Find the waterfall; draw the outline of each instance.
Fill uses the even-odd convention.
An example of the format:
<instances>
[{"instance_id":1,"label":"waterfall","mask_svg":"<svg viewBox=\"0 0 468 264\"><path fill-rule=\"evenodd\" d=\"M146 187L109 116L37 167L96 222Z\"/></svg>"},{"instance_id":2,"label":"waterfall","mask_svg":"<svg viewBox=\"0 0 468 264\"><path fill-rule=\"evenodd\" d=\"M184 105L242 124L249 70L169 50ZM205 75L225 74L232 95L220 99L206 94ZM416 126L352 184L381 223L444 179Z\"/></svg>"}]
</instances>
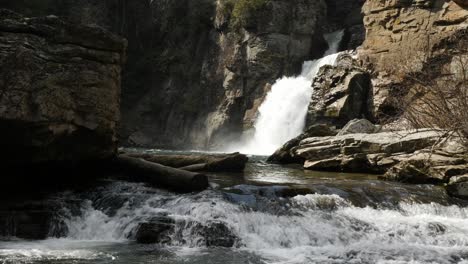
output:
<instances>
[{"instance_id":1,"label":"waterfall","mask_svg":"<svg viewBox=\"0 0 468 264\"><path fill-rule=\"evenodd\" d=\"M284 77L276 81L259 110L259 115L255 123L255 134L241 151L245 153L260 155L270 155L283 144L289 140L299 135L304 130L307 111L312 93L312 82L321 67L325 65L333 65L336 61L339 44L343 36L343 31L338 31L324 36L330 46L323 58L316 60L304 62L301 74L295 77Z\"/></svg>"}]
</instances>

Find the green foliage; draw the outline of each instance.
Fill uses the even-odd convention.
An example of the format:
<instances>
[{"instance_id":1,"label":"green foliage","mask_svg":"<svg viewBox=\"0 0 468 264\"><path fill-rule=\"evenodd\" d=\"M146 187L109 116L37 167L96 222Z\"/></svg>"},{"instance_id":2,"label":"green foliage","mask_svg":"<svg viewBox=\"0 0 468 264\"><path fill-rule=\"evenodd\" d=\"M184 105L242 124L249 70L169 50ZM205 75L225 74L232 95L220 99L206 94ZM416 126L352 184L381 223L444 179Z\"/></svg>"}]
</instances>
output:
<instances>
[{"instance_id":1,"label":"green foliage","mask_svg":"<svg viewBox=\"0 0 468 264\"><path fill-rule=\"evenodd\" d=\"M266 5L269 0L228 0L225 6L232 9L231 16L231 24L234 28L245 27L249 25L256 12Z\"/></svg>"}]
</instances>

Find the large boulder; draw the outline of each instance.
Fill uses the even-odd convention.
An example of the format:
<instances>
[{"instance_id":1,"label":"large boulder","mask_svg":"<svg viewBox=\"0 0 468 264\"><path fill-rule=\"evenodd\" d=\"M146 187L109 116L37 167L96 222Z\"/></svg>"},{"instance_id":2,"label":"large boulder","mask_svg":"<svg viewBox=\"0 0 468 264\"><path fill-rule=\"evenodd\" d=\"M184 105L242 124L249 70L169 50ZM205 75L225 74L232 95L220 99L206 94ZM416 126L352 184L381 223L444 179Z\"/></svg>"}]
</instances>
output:
<instances>
[{"instance_id":1,"label":"large boulder","mask_svg":"<svg viewBox=\"0 0 468 264\"><path fill-rule=\"evenodd\" d=\"M160 244L169 243L171 240L171 236L175 229L175 222L172 218L165 215L161 215L139 225L136 232L135 237L138 243L147 244L152 244L156 243Z\"/></svg>"},{"instance_id":2,"label":"large boulder","mask_svg":"<svg viewBox=\"0 0 468 264\"><path fill-rule=\"evenodd\" d=\"M379 131L380 127L375 125L366 119L354 119L349 122L342 128L338 134L339 135L353 134L360 133L368 134L375 133Z\"/></svg>"},{"instance_id":3,"label":"large boulder","mask_svg":"<svg viewBox=\"0 0 468 264\"><path fill-rule=\"evenodd\" d=\"M0 83L0 128L2 132L0 143L2 150L0 157L4 164L12 163L62 161L76 162L109 158L115 154L117 147L117 139L116 130L119 119L121 67L125 57L126 41L100 28L83 26L68 23L56 17L27 18L7 10L0 10Z\"/></svg>"},{"instance_id":4,"label":"large boulder","mask_svg":"<svg viewBox=\"0 0 468 264\"><path fill-rule=\"evenodd\" d=\"M188 243L184 238L188 233L190 237L194 237L197 239L196 246L219 247L233 247L236 243L239 240L225 223L218 221L210 221L203 223L193 221L187 222L185 221L178 223L172 218L166 215L161 215L139 225L135 237L138 243L147 244L167 244Z\"/></svg>"},{"instance_id":5,"label":"large boulder","mask_svg":"<svg viewBox=\"0 0 468 264\"><path fill-rule=\"evenodd\" d=\"M339 57L336 67L328 65L321 68L318 73L312 84L313 91L307 117L307 125L318 123L325 123L339 127L342 127L351 120L357 118L364 118L372 120L373 116L373 110L372 87L370 74L363 69L356 66L354 60L348 55L344 54Z\"/></svg>"}]
</instances>

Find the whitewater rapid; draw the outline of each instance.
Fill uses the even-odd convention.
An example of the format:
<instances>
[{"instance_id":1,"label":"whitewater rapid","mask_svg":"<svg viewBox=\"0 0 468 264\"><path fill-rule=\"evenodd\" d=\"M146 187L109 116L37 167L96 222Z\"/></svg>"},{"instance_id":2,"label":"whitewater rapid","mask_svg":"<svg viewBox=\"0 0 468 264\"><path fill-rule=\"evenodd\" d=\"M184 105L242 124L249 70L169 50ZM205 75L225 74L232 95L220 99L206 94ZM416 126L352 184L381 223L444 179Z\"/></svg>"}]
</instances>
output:
<instances>
[{"instance_id":1,"label":"whitewater rapid","mask_svg":"<svg viewBox=\"0 0 468 264\"><path fill-rule=\"evenodd\" d=\"M313 90L311 86L313 81L321 67L325 65L333 65L339 55L338 51L341 40L343 36L343 31L338 31L325 36L329 46L323 58L311 61L304 62L301 75L293 77L284 77L276 81L271 90L267 95L265 100L258 110L258 117L254 124L255 132L252 138L247 139L245 144L241 148L241 152L256 155L270 155L286 142L302 133L305 127L307 111Z\"/></svg>"},{"instance_id":2,"label":"whitewater rapid","mask_svg":"<svg viewBox=\"0 0 468 264\"><path fill-rule=\"evenodd\" d=\"M59 261L50 263L127 263L129 259L142 258L133 250L148 250L132 244L138 224L163 214L175 219L176 227L170 242L161 248L170 252L171 257L160 263L209 263L296 264L325 263L464 263L468 255L468 209L462 206L418 201L419 192L427 191L426 187L417 187L405 194L405 190L395 189L395 194L403 193L398 202L393 201L393 192L387 192L388 197L382 196L371 189L373 184L354 191L341 190L331 186L327 187L328 193L317 193L288 197L281 194L285 187L279 186L267 186L239 185L217 190L209 190L196 194L176 194L161 190L157 190L135 183L114 182L85 194L64 193L61 199L67 201L59 215L67 230L65 237L38 242L0 242L0 263L34 263L52 259ZM197 228L197 223L208 224L213 222L223 223L238 239L232 249L207 248ZM375 198L369 197L373 192L381 201L375 204ZM434 199L438 200L437 189L433 189ZM359 199L366 202L360 206L356 204ZM222 260L227 253L232 259ZM148 260L155 255L147 255ZM160 246L152 250L161 250ZM19 262L25 259L31 262Z\"/></svg>"}]
</instances>

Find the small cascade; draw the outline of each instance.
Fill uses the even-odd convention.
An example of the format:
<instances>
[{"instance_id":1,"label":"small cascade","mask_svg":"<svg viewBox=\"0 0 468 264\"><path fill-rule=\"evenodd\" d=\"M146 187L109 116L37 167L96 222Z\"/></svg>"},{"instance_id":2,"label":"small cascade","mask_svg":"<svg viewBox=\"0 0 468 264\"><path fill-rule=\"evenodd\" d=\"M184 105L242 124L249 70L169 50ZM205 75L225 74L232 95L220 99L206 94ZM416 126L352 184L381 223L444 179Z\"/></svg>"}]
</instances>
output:
<instances>
[{"instance_id":1,"label":"small cascade","mask_svg":"<svg viewBox=\"0 0 468 264\"><path fill-rule=\"evenodd\" d=\"M304 129L307 110L312 92L312 82L321 67L325 65L333 65L338 57L337 51L343 35L343 31L339 31L324 36L330 46L323 58L316 60L304 62L301 74L295 77L284 77L276 81L264 102L259 109L259 116L255 123L255 133L252 139L248 140L246 146L240 150L241 152L258 155L270 155L283 144L289 140L299 135Z\"/></svg>"},{"instance_id":2,"label":"small cascade","mask_svg":"<svg viewBox=\"0 0 468 264\"><path fill-rule=\"evenodd\" d=\"M238 185L218 190L207 190L201 193L179 194L153 189L137 183L113 182L84 193L64 193L60 198L64 203L60 221L64 223L67 231L59 239L53 238L43 241L14 241L0 242L0 263L117 263L115 264L157 262L174 264L191 263L202 264L207 262L233 264L246 263L259 264L352 263L463 263L468 255L468 208L462 205L435 203L445 201L445 191L437 195L438 187L416 186L406 189L397 184L385 183L385 187L394 186L381 195L376 194L383 186L373 189L375 182L359 187L347 188L346 184L328 188L321 187L309 194L291 196L287 186L268 186ZM151 223L154 230L163 230L156 235L162 238L158 245L140 245L133 242L137 237L141 223ZM161 229L161 220L172 225L171 229L165 230ZM425 197L429 193L434 196Z\"/></svg>"},{"instance_id":3,"label":"small cascade","mask_svg":"<svg viewBox=\"0 0 468 264\"><path fill-rule=\"evenodd\" d=\"M404 263L412 258L423 260L422 263L446 263L442 260L468 253L466 249L468 245L468 209L455 206L446 206L434 203L424 204L412 203L410 199L392 205L384 206L381 202L381 208L355 206L352 201L334 194L317 194L299 195L289 198L282 197L280 187L235 186L222 192L206 191L198 194L178 195L163 191L155 192L139 184L126 184L116 183L89 195L93 201L85 201L81 207L82 213L66 220L69 231L67 241L118 241L133 240L139 222L147 222L162 215L174 219L175 226L165 245L171 247L206 248L207 235L213 235L222 238L233 235L237 238L232 246L246 252L252 252L268 261L260 263L316 263L328 258L333 258L339 263L377 263L384 260L395 260L391 263ZM131 197L126 194L136 190L140 195ZM353 258L357 262L347 262ZM219 224L225 227L220 229Z\"/></svg>"}]
</instances>

